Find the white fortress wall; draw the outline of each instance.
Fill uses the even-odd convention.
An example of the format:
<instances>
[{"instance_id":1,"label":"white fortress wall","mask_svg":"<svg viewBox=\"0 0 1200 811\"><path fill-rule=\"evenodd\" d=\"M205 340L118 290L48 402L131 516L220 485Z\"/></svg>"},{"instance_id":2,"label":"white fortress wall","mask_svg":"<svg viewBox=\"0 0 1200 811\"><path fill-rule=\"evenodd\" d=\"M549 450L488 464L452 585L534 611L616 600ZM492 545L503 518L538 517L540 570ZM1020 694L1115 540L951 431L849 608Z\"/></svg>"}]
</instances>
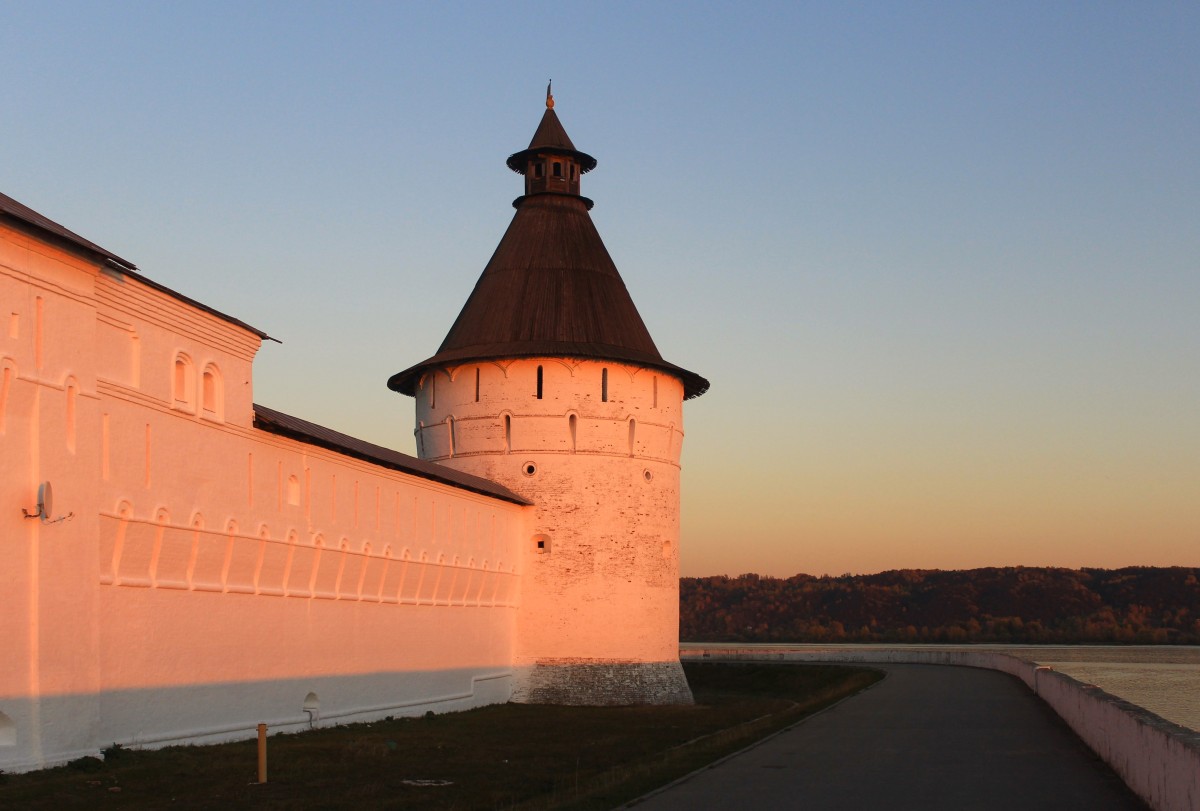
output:
<instances>
[{"instance_id":1,"label":"white fortress wall","mask_svg":"<svg viewBox=\"0 0 1200 811\"><path fill-rule=\"evenodd\" d=\"M99 451L99 434L89 428L98 411L94 371L89 363L95 335L94 265L0 225L0 525L0 594L4 595L0 617L0 769L40 765L42 751L68 756L92 751L98 708L94 702L49 703L42 696L94 693L99 681L96 624L98 591L95 574L95 540L98 530L94 463ZM51 479L55 491L52 518L74 513L72 519L51 524L23 517L25 512L37 513L38 484Z\"/></svg>"},{"instance_id":2,"label":"white fortress wall","mask_svg":"<svg viewBox=\"0 0 1200 811\"><path fill-rule=\"evenodd\" d=\"M135 279L117 274L16 230L0 227L0 551L0 588L6 596L0 622L5 667L0 668L0 769L32 768L95 752L110 743L159 743L247 736L258 721L294 728L325 722L457 708L508 700L523 543L530 535L530 508L386 467L253 427L251 363L261 340L255 332ZM25 519L21 509L34 511L40 481L53 484L57 524Z\"/></svg>"},{"instance_id":3,"label":"white fortress wall","mask_svg":"<svg viewBox=\"0 0 1200 811\"><path fill-rule=\"evenodd\" d=\"M683 386L677 379L650 369L602 361L536 358L471 364L427 374L417 393L418 440L423 458L496 481L536 503L518 619L515 700L550 700L561 703L635 703L641 701L691 701L678 664L678 591L679 493Z\"/></svg>"},{"instance_id":4,"label":"white fortress wall","mask_svg":"<svg viewBox=\"0 0 1200 811\"><path fill-rule=\"evenodd\" d=\"M679 652L683 659L864 663L907 663L964 666L998 670L1016 676L1049 705L1093 751L1097 753L1154 811L1194 811L1200 807L1200 734L1179 726L1153 713L1050 668L1003 653L989 651L897 648L781 650L764 647L749 648L689 646Z\"/></svg>"},{"instance_id":5,"label":"white fortress wall","mask_svg":"<svg viewBox=\"0 0 1200 811\"><path fill-rule=\"evenodd\" d=\"M454 709L507 700L515 611L518 599L517 536L525 523L519 507L383 469L269 433L246 437L233 434L214 439L229 455L228 493L214 493L211 504L243 503L214 515L152 500L144 507L122 498L100 515L100 611L110 619L100 629L101 672L107 696L101 706L102 736L129 740L164 739L173 729L198 734L239 724L250 732L255 719L294 724L307 721L304 705L319 701L320 718L327 720ZM147 691L172 695L181 686L182 701L146 700ZM132 736L127 712L143 705ZM249 454L265 473L247 471ZM136 644L126 638L128 628L138 628ZM147 702L159 717L145 713Z\"/></svg>"}]
</instances>

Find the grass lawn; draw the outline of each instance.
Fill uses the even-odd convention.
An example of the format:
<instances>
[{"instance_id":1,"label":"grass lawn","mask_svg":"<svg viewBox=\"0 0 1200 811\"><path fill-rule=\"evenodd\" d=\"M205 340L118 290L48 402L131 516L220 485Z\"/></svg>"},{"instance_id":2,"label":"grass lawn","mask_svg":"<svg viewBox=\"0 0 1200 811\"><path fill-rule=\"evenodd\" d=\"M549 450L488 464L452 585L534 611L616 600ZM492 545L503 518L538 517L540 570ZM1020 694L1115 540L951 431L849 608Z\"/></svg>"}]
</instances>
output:
<instances>
[{"instance_id":1,"label":"grass lawn","mask_svg":"<svg viewBox=\"0 0 1200 811\"><path fill-rule=\"evenodd\" d=\"M443 715L388 720L269 737L269 783L256 784L256 742L143 750L107 749L105 761L86 758L66 766L27 774L0 776L0 809L176 809L239 808L270 809L609 809L742 747L880 679L880 672L861 668L802 665L690 663L684 666L697 701L696 706L595 708L505 704Z\"/></svg>"}]
</instances>

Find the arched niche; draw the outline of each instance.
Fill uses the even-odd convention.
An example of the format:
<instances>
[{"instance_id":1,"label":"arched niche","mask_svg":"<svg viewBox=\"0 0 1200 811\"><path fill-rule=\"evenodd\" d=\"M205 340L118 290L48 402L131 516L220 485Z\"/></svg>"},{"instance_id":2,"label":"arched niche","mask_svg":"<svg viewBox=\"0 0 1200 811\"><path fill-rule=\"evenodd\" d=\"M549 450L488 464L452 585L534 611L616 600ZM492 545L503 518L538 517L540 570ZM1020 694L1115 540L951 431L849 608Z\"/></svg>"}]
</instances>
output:
<instances>
[{"instance_id":1,"label":"arched niche","mask_svg":"<svg viewBox=\"0 0 1200 811\"><path fill-rule=\"evenodd\" d=\"M224 417L224 388L223 379L219 369L216 364L209 362L204 368L201 378L201 399L202 413L206 418L216 421L222 421Z\"/></svg>"},{"instance_id":2,"label":"arched niche","mask_svg":"<svg viewBox=\"0 0 1200 811\"><path fill-rule=\"evenodd\" d=\"M172 403L175 408L191 412L195 412L196 396L196 385L193 360L185 352L178 352L174 358L172 374Z\"/></svg>"}]
</instances>

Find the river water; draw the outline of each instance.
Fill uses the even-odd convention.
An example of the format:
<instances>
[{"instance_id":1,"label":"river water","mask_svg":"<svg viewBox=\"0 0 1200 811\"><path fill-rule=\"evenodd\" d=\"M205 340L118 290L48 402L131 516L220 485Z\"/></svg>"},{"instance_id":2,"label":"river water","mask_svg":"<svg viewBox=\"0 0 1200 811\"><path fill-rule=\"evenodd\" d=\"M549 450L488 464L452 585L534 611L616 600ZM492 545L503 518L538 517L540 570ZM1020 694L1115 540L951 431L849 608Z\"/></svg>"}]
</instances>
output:
<instances>
[{"instance_id":1,"label":"river water","mask_svg":"<svg viewBox=\"0 0 1200 811\"><path fill-rule=\"evenodd\" d=\"M1053 668L1082 682L1093 684L1109 693L1144 708L1170 721L1195 731L1200 731L1200 646L1021 646L979 645L970 649L1003 652ZM736 647L765 647L803 651L897 648L902 646L873 645L737 645ZM930 650L961 649L943 646L919 645L912 648ZM682 647L725 647L725 645L683 645Z\"/></svg>"},{"instance_id":2,"label":"river water","mask_svg":"<svg viewBox=\"0 0 1200 811\"><path fill-rule=\"evenodd\" d=\"M1141 646L1119 647L1093 646L1067 647L1029 647L1007 649L1014 655L1049 666L1082 682L1094 684L1109 693L1138 705L1168 720L1200 732L1200 646Z\"/></svg>"}]
</instances>

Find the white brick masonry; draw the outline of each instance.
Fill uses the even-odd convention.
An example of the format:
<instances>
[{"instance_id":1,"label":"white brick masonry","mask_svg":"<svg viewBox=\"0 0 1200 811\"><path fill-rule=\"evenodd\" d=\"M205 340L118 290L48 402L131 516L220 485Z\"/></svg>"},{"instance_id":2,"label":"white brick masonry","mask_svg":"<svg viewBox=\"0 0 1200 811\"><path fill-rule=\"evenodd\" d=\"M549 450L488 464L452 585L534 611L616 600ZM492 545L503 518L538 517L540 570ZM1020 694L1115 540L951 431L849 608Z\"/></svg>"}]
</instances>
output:
<instances>
[{"instance_id":1,"label":"white brick masonry","mask_svg":"<svg viewBox=\"0 0 1200 811\"><path fill-rule=\"evenodd\" d=\"M691 702L691 697L677 658L678 620L679 465L682 438L682 385L678 379L651 369L600 361L539 358L471 364L426 374L417 393L417 444L421 457L498 482L535 503L532 534L523 545L521 605L517 620L514 700L590 704Z\"/></svg>"}]
</instances>

